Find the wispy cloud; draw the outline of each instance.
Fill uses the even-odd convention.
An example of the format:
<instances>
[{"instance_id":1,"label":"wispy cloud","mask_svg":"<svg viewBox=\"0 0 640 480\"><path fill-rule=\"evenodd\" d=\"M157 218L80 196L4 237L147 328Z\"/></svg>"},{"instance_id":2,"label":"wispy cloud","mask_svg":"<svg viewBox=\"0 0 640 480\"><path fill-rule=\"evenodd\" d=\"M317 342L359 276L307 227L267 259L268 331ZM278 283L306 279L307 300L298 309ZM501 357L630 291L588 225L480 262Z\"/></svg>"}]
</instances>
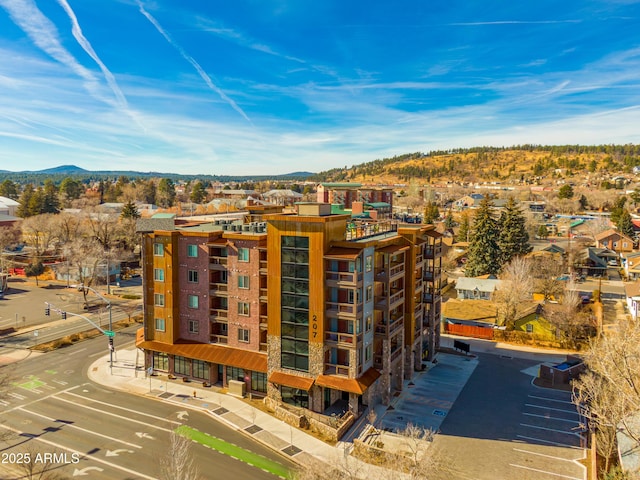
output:
<instances>
[{"instance_id":1,"label":"wispy cloud","mask_svg":"<svg viewBox=\"0 0 640 480\"><path fill-rule=\"evenodd\" d=\"M492 21L470 22L457 22L447 24L450 26L478 26L501 25L516 25L539 24L543 25L550 24L566 24L568 23L573 24L582 23L582 20L550 20L530 21L508 20L501 21Z\"/></svg>"},{"instance_id":2,"label":"wispy cloud","mask_svg":"<svg viewBox=\"0 0 640 480\"><path fill-rule=\"evenodd\" d=\"M75 39L84 50L96 63L100 68L103 73L108 84L114 93L118 102L121 107L126 109L128 107L126 98L119 87L113 74L101 60L89 42L84 35L74 12L66 0L58 0L58 2L66 12L72 24L72 33Z\"/></svg>"},{"instance_id":3,"label":"wispy cloud","mask_svg":"<svg viewBox=\"0 0 640 480\"><path fill-rule=\"evenodd\" d=\"M174 41L171 37L159 23L150 13L146 11L142 2L138 0L137 3L139 10L152 24L157 30L167 41L171 45L179 52L182 57L192 65L200 76L205 82L209 88L215 92L237 112L251 124L252 122L243 110L238 106L236 102L227 95L217 86L213 82L210 77L193 57L188 54L178 43Z\"/></svg>"},{"instance_id":4,"label":"wispy cloud","mask_svg":"<svg viewBox=\"0 0 640 480\"><path fill-rule=\"evenodd\" d=\"M0 0L0 4L9 14L11 18L32 40L37 46L57 61L65 65L84 80L85 87L92 96L108 103L100 92L99 83L93 73L78 62L73 55L64 48L60 40L55 26L37 7L33 0Z\"/></svg>"}]
</instances>

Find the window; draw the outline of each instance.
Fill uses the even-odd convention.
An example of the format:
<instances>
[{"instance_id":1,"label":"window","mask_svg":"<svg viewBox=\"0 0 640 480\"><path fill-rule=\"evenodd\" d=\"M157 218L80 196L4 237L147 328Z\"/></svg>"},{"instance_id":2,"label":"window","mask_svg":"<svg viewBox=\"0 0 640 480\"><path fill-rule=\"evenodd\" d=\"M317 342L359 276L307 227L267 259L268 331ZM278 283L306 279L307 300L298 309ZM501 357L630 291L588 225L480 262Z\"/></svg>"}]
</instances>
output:
<instances>
[{"instance_id":1,"label":"window","mask_svg":"<svg viewBox=\"0 0 640 480\"><path fill-rule=\"evenodd\" d=\"M241 368L234 367L228 366L227 369L227 382L230 380L244 381L244 370Z\"/></svg>"},{"instance_id":2,"label":"window","mask_svg":"<svg viewBox=\"0 0 640 480\"><path fill-rule=\"evenodd\" d=\"M239 248L238 249L238 261L241 262L249 262L249 249L247 248L241 247Z\"/></svg>"},{"instance_id":3,"label":"window","mask_svg":"<svg viewBox=\"0 0 640 480\"><path fill-rule=\"evenodd\" d=\"M250 304L247 302L238 302L238 315L247 316L251 315L250 314Z\"/></svg>"},{"instance_id":4,"label":"window","mask_svg":"<svg viewBox=\"0 0 640 480\"><path fill-rule=\"evenodd\" d=\"M153 352L152 358L152 362L154 370L168 371L169 367L168 356L166 353L158 352Z\"/></svg>"},{"instance_id":5,"label":"window","mask_svg":"<svg viewBox=\"0 0 640 480\"><path fill-rule=\"evenodd\" d=\"M309 404L309 395L307 391L290 387L284 386L280 386L281 397L283 402L288 404L304 408L308 408Z\"/></svg>"},{"instance_id":6,"label":"window","mask_svg":"<svg viewBox=\"0 0 640 480\"><path fill-rule=\"evenodd\" d=\"M156 269L158 268L154 269L154 279L155 281L164 282L164 270L162 269Z\"/></svg>"},{"instance_id":7,"label":"window","mask_svg":"<svg viewBox=\"0 0 640 480\"><path fill-rule=\"evenodd\" d=\"M251 332L247 329L238 328L238 341L241 342L248 343L249 341L249 332Z\"/></svg>"},{"instance_id":8,"label":"window","mask_svg":"<svg viewBox=\"0 0 640 480\"><path fill-rule=\"evenodd\" d=\"M195 320L189 320L189 333L197 334L199 330L199 321Z\"/></svg>"},{"instance_id":9,"label":"window","mask_svg":"<svg viewBox=\"0 0 640 480\"><path fill-rule=\"evenodd\" d=\"M164 245L161 243L154 243L153 246L153 252L154 256L163 256L164 254Z\"/></svg>"},{"instance_id":10,"label":"window","mask_svg":"<svg viewBox=\"0 0 640 480\"><path fill-rule=\"evenodd\" d=\"M155 306L164 307L165 305L165 298L164 294L154 294L154 304Z\"/></svg>"},{"instance_id":11,"label":"window","mask_svg":"<svg viewBox=\"0 0 640 480\"><path fill-rule=\"evenodd\" d=\"M244 275L240 275L239 277L238 275L238 288L243 289L249 289L249 276Z\"/></svg>"},{"instance_id":12,"label":"window","mask_svg":"<svg viewBox=\"0 0 640 480\"><path fill-rule=\"evenodd\" d=\"M198 283L198 271L194 270L188 270L188 282L191 283Z\"/></svg>"},{"instance_id":13,"label":"window","mask_svg":"<svg viewBox=\"0 0 640 480\"><path fill-rule=\"evenodd\" d=\"M366 302L368 302L372 301L373 297L373 287L372 285L368 285L366 291Z\"/></svg>"},{"instance_id":14,"label":"window","mask_svg":"<svg viewBox=\"0 0 640 480\"><path fill-rule=\"evenodd\" d=\"M187 256L193 258L198 256L198 245L192 244L188 245L187 246Z\"/></svg>"},{"instance_id":15,"label":"window","mask_svg":"<svg viewBox=\"0 0 640 480\"><path fill-rule=\"evenodd\" d=\"M209 373L209 364L204 361L194 359L192 362L192 376L199 379L208 380L210 376Z\"/></svg>"},{"instance_id":16,"label":"window","mask_svg":"<svg viewBox=\"0 0 640 480\"><path fill-rule=\"evenodd\" d=\"M372 345L368 345L365 349L365 362L368 362L371 358L372 349Z\"/></svg>"},{"instance_id":17,"label":"window","mask_svg":"<svg viewBox=\"0 0 640 480\"><path fill-rule=\"evenodd\" d=\"M372 272L373 258L371 255L367 255L365 261L365 271L368 272Z\"/></svg>"},{"instance_id":18,"label":"window","mask_svg":"<svg viewBox=\"0 0 640 480\"><path fill-rule=\"evenodd\" d=\"M185 358L180 356L175 356L174 359L174 373L184 375L189 375L189 363L188 359Z\"/></svg>"},{"instance_id":19,"label":"window","mask_svg":"<svg viewBox=\"0 0 640 480\"><path fill-rule=\"evenodd\" d=\"M371 315L368 315L366 318L366 327L365 327L367 332L371 331L372 327L372 319Z\"/></svg>"},{"instance_id":20,"label":"window","mask_svg":"<svg viewBox=\"0 0 640 480\"><path fill-rule=\"evenodd\" d=\"M259 392L266 393L266 386L267 378L265 373L261 372L251 372L251 390Z\"/></svg>"},{"instance_id":21,"label":"window","mask_svg":"<svg viewBox=\"0 0 640 480\"><path fill-rule=\"evenodd\" d=\"M165 330L165 319L161 318L155 318L155 330L164 332Z\"/></svg>"},{"instance_id":22,"label":"window","mask_svg":"<svg viewBox=\"0 0 640 480\"><path fill-rule=\"evenodd\" d=\"M199 297L196 295L189 295L188 298L188 304L189 308L195 308L197 309L199 305Z\"/></svg>"},{"instance_id":23,"label":"window","mask_svg":"<svg viewBox=\"0 0 640 480\"><path fill-rule=\"evenodd\" d=\"M529 333L533 333L533 324L529 323L527 323L526 326L526 332Z\"/></svg>"}]
</instances>

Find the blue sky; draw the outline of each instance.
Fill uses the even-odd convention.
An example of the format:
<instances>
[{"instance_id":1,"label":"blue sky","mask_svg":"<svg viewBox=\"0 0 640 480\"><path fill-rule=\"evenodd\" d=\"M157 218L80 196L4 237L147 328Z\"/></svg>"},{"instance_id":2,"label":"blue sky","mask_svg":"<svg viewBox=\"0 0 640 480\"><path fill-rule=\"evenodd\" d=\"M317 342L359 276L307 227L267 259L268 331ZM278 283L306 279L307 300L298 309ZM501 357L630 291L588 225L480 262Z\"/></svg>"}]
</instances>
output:
<instances>
[{"instance_id":1,"label":"blue sky","mask_svg":"<svg viewBox=\"0 0 640 480\"><path fill-rule=\"evenodd\" d=\"M410 152L484 145L640 143L640 0L542 0L527 2L495 0L321 0L188 0L0 0L0 169L19 171L71 164L90 170L134 170L199 174L277 174L299 171L319 171Z\"/></svg>"}]
</instances>

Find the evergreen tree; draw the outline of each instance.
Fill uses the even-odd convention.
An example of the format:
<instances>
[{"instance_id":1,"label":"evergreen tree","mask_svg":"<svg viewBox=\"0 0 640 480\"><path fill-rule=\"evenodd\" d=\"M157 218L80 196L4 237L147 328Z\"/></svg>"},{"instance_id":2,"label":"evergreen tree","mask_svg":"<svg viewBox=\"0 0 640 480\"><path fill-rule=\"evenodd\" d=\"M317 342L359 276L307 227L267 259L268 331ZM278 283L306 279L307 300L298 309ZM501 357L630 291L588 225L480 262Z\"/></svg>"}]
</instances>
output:
<instances>
[{"instance_id":1,"label":"evergreen tree","mask_svg":"<svg viewBox=\"0 0 640 480\"><path fill-rule=\"evenodd\" d=\"M34 197L35 192L34 188L32 184L27 184L24 188L20 197L18 201L20 205L17 210L17 215L22 218L26 218L35 215L30 209L30 204L31 206L33 195Z\"/></svg>"},{"instance_id":2,"label":"evergreen tree","mask_svg":"<svg viewBox=\"0 0 640 480\"><path fill-rule=\"evenodd\" d=\"M193 186L191 191L190 200L194 203L202 203L206 198L206 191L204 186L201 181L196 181Z\"/></svg>"},{"instance_id":3,"label":"evergreen tree","mask_svg":"<svg viewBox=\"0 0 640 480\"><path fill-rule=\"evenodd\" d=\"M500 249L498 245L499 229L491 210L493 206L492 201L485 196L482 200L476 213L473 224L471 240L468 250L467 261L465 271L465 275L472 277L488 274L497 274L501 267Z\"/></svg>"},{"instance_id":4,"label":"evergreen tree","mask_svg":"<svg viewBox=\"0 0 640 480\"><path fill-rule=\"evenodd\" d=\"M617 198L611 211L610 219L614 224L618 225L621 216L625 210L625 206L627 199L625 196L622 196Z\"/></svg>"},{"instance_id":5,"label":"evergreen tree","mask_svg":"<svg viewBox=\"0 0 640 480\"><path fill-rule=\"evenodd\" d=\"M66 177L61 183L59 189L60 193L64 195L67 200L74 200L79 198L83 192L83 186L81 182L74 179L70 177Z\"/></svg>"},{"instance_id":6,"label":"evergreen tree","mask_svg":"<svg viewBox=\"0 0 640 480\"><path fill-rule=\"evenodd\" d=\"M452 229L456 224L452 213L450 209L449 209L446 216L444 220L444 224L445 228L450 229Z\"/></svg>"},{"instance_id":7,"label":"evergreen tree","mask_svg":"<svg viewBox=\"0 0 640 480\"><path fill-rule=\"evenodd\" d=\"M541 224L538 229L537 232L537 236L540 238L545 239L550 235L549 231L546 226L547 225Z\"/></svg>"},{"instance_id":8,"label":"evergreen tree","mask_svg":"<svg viewBox=\"0 0 640 480\"><path fill-rule=\"evenodd\" d=\"M126 219L137 219L141 217L141 216L136 206L133 202L130 201L125 204L121 213L121 218Z\"/></svg>"},{"instance_id":9,"label":"evergreen tree","mask_svg":"<svg viewBox=\"0 0 640 480\"><path fill-rule=\"evenodd\" d=\"M52 181L48 179L45 181L44 186L42 192L42 204L41 209L39 213L59 213L60 202L58 196L58 189Z\"/></svg>"},{"instance_id":10,"label":"evergreen tree","mask_svg":"<svg viewBox=\"0 0 640 480\"><path fill-rule=\"evenodd\" d=\"M12 180L6 179L0 185L0 195L11 199L16 200L19 198L18 192L16 184Z\"/></svg>"},{"instance_id":11,"label":"evergreen tree","mask_svg":"<svg viewBox=\"0 0 640 480\"><path fill-rule=\"evenodd\" d=\"M635 238L635 233L634 226L632 222L632 218L628 210L624 209L620 215L616 224L619 232L633 239Z\"/></svg>"},{"instance_id":12,"label":"evergreen tree","mask_svg":"<svg viewBox=\"0 0 640 480\"><path fill-rule=\"evenodd\" d=\"M456 242L466 242L470 240L471 234L471 229L470 222L469 213L470 212L466 211L461 214L461 219L458 231L456 235Z\"/></svg>"},{"instance_id":13,"label":"evergreen tree","mask_svg":"<svg viewBox=\"0 0 640 480\"><path fill-rule=\"evenodd\" d=\"M588 206L588 200L584 194L579 198L579 203L580 207L582 210L586 210Z\"/></svg>"},{"instance_id":14,"label":"evergreen tree","mask_svg":"<svg viewBox=\"0 0 640 480\"><path fill-rule=\"evenodd\" d=\"M564 184L559 190L558 197L561 199L569 199L573 197L574 195L574 191L572 186L568 184Z\"/></svg>"},{"instance_id":15,"label":"evergreen tree","mask_svg":"<svg viewBox=\"0 0 640 480\"><path fill-rule=\"evenodd\" d=\"M530 252L532 248L529 242L529 235L526 228L526 222L523 214L513 197L510 197L502 212L498 223L499 229L498 243L502 265L508 264L514 257L524 255Z\"/></svg>"},{"instance_id":16,"label":"evergreen tree","mask_svg":"<svg viewBox=\"0 0 640 480\"><path fill-rule=\"evenodd\" d=\"M151 178L146 182L142 182L142 199L144 203L152 204L156 204L156 186L153 180Z\"/></svg>"},{"instance_id":17,"label":"evergreen tree","mask_svg":"<svg viewBox=\"0 0 640 480\"><path fill-rule=\"evenodd\" d=\"M423 223L428 224L432 224L439 219L440 215L439 210L435 202L431 201L427 203L424 212L424 216Z\"/></svg>"},{"instance_id":18,"label":"evergreen tree","mask_svg":"<svg viewBox=\"0 0 640 480\"><path fill-rule=\"evenodd\" d=\"M176 195L175 184L171 179L167 178L162 178L159 182L157 187L156 198L159 206L163 208L167 208L172 207L175 203Z\"/></svg>"}]
</instances>

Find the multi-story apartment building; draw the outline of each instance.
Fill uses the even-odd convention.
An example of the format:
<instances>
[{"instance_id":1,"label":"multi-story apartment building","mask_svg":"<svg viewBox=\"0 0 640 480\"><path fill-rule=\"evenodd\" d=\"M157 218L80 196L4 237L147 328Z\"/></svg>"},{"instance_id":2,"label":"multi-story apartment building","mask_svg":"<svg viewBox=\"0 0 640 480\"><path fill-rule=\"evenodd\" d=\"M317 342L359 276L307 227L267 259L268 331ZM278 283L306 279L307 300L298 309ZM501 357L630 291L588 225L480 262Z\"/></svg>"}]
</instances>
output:
<instances>
[{"instance_id":1,"label":"multi-story apartment building","mask_svg":"<svg viewBox=\"0 0 640 480\"><path fill-rule=\"evenodd\" d=\"M347 215L331 214L331 204L322 203L298 204L296 214L273 213L263 216L264 223L240 224L212 224L147 231L144 236L145 327L139 347L145 349L147 366L166 373L226 386L232 381L245 383L247 391L265 396L273 404L291 404L320 413L338 405L358 416L366 405L389 401L422 366L422 359L432 359L439 342L441 237L431 225L407 225L386 221L359 223Z\"/></svg>"},{"instance_id":2,"label":"multi-story apartment building","mask_svg":"<svg viewBox=\"0 0 640 480\"><path fill-rule=\"evenodd\" d=\"M386 203L393 207L393 192L392 188L384 187L365 187L358 183L322 183L317 186L317 202L343 205L344 209L352 209L352 202L361 202L365 204Z\"/></svg>"}]
</instances>

